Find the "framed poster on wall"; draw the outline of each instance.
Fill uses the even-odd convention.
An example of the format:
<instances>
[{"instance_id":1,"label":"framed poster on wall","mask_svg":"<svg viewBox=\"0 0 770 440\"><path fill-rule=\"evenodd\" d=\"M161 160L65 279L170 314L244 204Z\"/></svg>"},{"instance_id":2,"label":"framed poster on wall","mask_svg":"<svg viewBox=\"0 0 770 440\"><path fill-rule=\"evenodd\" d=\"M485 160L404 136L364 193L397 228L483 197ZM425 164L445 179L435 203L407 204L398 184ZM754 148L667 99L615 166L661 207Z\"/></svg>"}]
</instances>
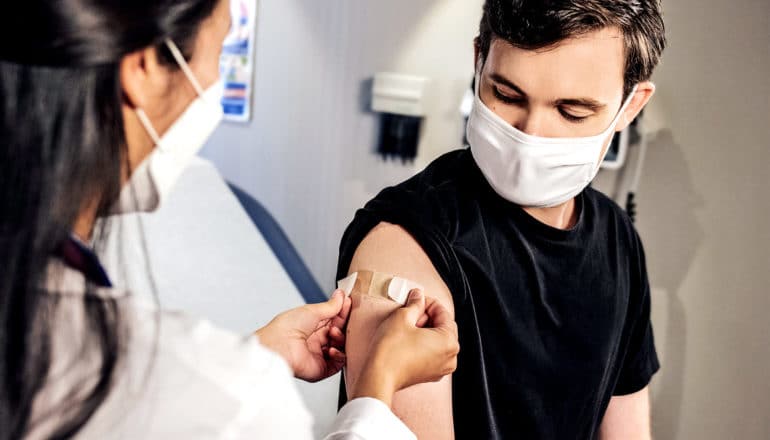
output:
<instances>
[{"instance_id":1,"label":"framed poster on wall","mask_svg":"<svg viewBox=\"0 0 770 440\"><path fill-rule=\"evenodd\" d=\"M249 121L251 117L251 108L253 92L254 68L257 9L257 0L231 0L232 27L230 33L225 40L220 62L220 73L224 83L224 93L222 103L225 115L225 120L244 123Z\"/></svg>"}]
</instances>

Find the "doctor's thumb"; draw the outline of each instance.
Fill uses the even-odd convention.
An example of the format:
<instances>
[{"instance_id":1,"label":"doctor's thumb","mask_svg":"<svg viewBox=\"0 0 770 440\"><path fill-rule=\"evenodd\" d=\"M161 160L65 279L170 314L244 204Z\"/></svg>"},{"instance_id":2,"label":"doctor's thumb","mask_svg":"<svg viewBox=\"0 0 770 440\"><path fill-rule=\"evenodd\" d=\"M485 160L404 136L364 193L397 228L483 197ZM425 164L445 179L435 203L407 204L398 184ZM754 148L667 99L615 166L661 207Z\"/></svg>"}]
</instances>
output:
<instances>
[{"instance_id":1,"label":"doctor's thumb","mask_svg":"<svg viewBox=\"0 0 770 440\"><path fill-rule=\"evenodd\" d=\"M421 290L415 289L410 292L408 300L403 310L409 323L416 325L425 312L425 297Z\"/></svg>"},{"instance_id":2,"label":"doctor's thumb","mask_svg":"<svg viewBox=\"0 0 770 440\"><path fill-rule=\"evenodd\" d=\"M337 290L332 295L328 301L307 306L310 311L319 319L328 319L337 316L343 308L345 297L345 293L341 290Z\"/></svg>"}]
</instances>

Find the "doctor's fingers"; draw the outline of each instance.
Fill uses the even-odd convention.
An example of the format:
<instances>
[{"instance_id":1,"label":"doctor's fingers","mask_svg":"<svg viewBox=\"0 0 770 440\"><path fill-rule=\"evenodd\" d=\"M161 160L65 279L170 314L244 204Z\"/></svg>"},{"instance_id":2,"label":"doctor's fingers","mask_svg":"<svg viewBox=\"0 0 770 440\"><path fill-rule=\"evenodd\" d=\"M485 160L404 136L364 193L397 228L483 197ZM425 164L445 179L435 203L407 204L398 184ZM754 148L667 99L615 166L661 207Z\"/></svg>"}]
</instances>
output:
<instances>
[{"instance_id":1,"label":"doctor's fingers","mask_svg":"<svg viewBox=\"0 0 770 440\"><path fill-rule=\"evenodd\" d=\"M335 374L344 368L346 364L347 359L346 354L332 347L325 351L325 357L327 360L327 377Z\"/></svg>"},{"instance_id":2,"label":"doctor's fingers","mask_svg":"<svg viewBox=\"0 0 770 440\"><path fill-rule=\"evenodd\" d=\"M406 305L394 313L400 314L410 325L417 326L423 314L424 316L426 300L424 295L420 289L413 289L410 293Z\"/></svg>"},{"instance_id":3,"label":"doctor's fingers","mask_svg":"<svg viewBox=\"0 0 770 440\"><path fill-rule=\"evenodd\" d=\"M331 346L339 349L344 351L345 342L346 340L344 332L339 328L335 327L331 327L329 331L329 337Z\"/></svg>"},{"instance_id":4,"label":"doctor's fingers","mask_svg":"<svg viewBox=\"0 0 770 440\"><path fill-rule=\"evenodd\" d=\"M304 306L310 313L316 321L316 324L327 324L329 320L332 320L342 313L347 300L343 291L337 290L332 295L328 301L320 303Z\"/></svg>"},{"instance_id":5,"label":"doctor's fingers","mask_svg":"<svg viewBox=\"0 0 770 440\"><path fill-rule=\"evenodd\" d=\"M428 314L424 313L418 320L416 326L420 328L423 328L429 324L430 318Z\"/></svg>"},{"instance_id":6,"label":"doctor's fingers","mask_svg":"<svg viewBox=\"0 0 770 440\"><path fill-rule=\"evenodd\" d=\"M452 320L451 315L446 308L442 307L441 303L434 298L426 296L425 299L425 309L423 314L418 319L416 325L418 328L431 327L435 326L434 321L441 325L447 320Z\"/></svg>"},{"instance_id":7,"label":"doctor's fingers","mask_svg":"<svg viewBox=\"0 0 770 440\"><path fill-rule=\"evenodd\" d=\"M335 365L339 365L340 367L344 366L347 358L345 353L333 347L331 347L324 351L329 360L334 361Z\"/></svg>"},{"instance_id":8,"label":"doctor's fingers","mask_svg":"<svg viewBox=\"0 0 770 440\"><path fill-rule=\"evenodd\" d=\"M426 307L425 314L428 318L430 327L439 328L445 327L450 330L454 330L454 333L457 334L457 329L455 321L448 309L435 299L429 298Z\"/></svg>"},{"instance_id":9,"label":"doctor's fingers","mask_svg":"<svg viewBox=\"0 0 770 440\"><path fill-rule=\"evenodd\" d=\"M454 372L457 367L457 359L460 349L459 343L456 331L456 327L453 328L453 323L446 323L444 326L437 328L424 329L420 330L425 351L432 353L438 366L435 371L436 373L432 380L438 381L445 376Z\"/></svg>"}]
</instances>

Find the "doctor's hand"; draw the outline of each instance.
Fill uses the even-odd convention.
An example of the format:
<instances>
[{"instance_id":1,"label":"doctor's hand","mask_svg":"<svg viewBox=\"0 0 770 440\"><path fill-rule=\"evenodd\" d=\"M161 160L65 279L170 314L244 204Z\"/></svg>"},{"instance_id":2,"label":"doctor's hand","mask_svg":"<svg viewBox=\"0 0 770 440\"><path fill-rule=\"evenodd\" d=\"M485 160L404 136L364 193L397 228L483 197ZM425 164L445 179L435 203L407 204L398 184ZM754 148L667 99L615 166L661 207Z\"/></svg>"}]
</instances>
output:
<instances>
[{"instance_id":1,"label":"doctor's hand","mask_svg":"<svg viewBox=\"0 0 770 440\"><path fill-rule=\"evenodd\" d=\"M278 315L266 326L255 333L263 345L281 355L288 363L294 372L295 377L311 382L316 382L334 375L344 367L346 360L344 352L345 338L344 329L351 307L351 299L338 289L327 302L300 307Z\"/></svg>"},{"instance_id":2,"label":"doctor's hand","mask_svg":"<svg viewBox=\"0 0 770 440\"><path fill-rule=\"evenodd\" d=\"M351 393L351 398L366 397L376 398L391 406L393 395L398 391L420 383L435 382L454 372L457 366L457 356L459 352L458 331L457 326L449 311L437 301L426 297L418 290L413 290L405 307L396 310L379 326L374 335L370 351L361 374Z\"/></svg>"}]
</instances>

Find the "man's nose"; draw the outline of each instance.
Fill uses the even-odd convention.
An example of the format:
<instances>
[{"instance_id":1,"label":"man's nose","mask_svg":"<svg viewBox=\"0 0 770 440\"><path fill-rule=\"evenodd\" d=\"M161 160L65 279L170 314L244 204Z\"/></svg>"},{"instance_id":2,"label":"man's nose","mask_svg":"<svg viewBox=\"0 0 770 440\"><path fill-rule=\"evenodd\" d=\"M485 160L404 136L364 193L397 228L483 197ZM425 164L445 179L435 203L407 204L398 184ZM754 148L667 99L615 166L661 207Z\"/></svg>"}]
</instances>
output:
<instances>
[{"instance_id":1,"label":"man's nose","mask_svg":"<svg viewBox=\"0 0 770 440\"><path fill-rule=\"evenodd\" d=\"M528 110L521 115L513 124L515 128L529 135L543 137L547 135L546 131L546 116L543 111L532 110Z\"/></svg>"}]
</instances>

